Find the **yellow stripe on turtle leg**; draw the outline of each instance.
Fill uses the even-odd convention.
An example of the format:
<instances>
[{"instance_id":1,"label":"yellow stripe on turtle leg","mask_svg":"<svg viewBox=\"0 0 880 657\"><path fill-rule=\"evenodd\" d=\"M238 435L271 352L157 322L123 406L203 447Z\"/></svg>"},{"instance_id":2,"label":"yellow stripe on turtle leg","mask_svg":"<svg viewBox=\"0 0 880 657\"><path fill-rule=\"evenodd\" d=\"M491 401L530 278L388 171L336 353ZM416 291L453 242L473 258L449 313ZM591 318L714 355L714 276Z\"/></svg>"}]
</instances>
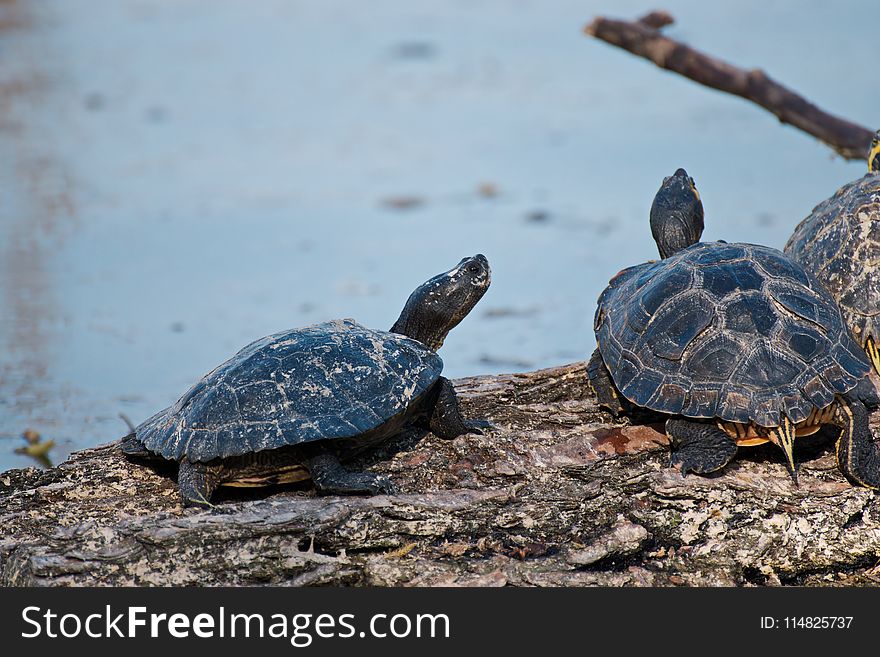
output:
<instances>
[{"instance_id":1,"label":"yellow stripe on turtle leg","mask_svg":"<svg viewBox=\"0 0 880 657\"><path fill-rule=\"evenodd\" d=\"M852 411L845 402L841 400L836 406L836 411L838 415L838 420L841 427L841 433L835 445L835 451L838 468L845 473L849 472L849 465L852 461L852 451L853 447L852 434L854 426ZM846 446L845 452L841 449L844 442Z\"/></svg>"},{"instance_id":2,"label":"yellow stripe on turtle leg","mask_svg":"<svg viewBox=\"0 0 880 657\"><path fill-rule=\"evenodd\" d=\"M872 335L868 337L865 342L864 348L871 361L875 371L880 375L880 353Z\"/></svg>"},{"instance_id":3,"label":"yellow stripe on turtle leg","mask_svg":"<svg viewBox=\"0 0 880 657\"><path fill-rule=\"evenodd\" d=\"M874 489L880 489L880 447L869 425L867 412L863 404L857 400L851 400L841 396L837 405L837 419L842 429L836 447L838 465L847 477L859 485Z\"/></svg>"},{"instance_id":4,"label":"yellow stripe on turtle leg","mask_svg":"<svg viewBox=\"0 0 880 657\"><path fill-rule=\"evenodd\" d=\"M862 402L842 397L837 405L837 418L841 428L835 451L837 455L837 464L846 476L856 483L869 488L880 489L880 447L868 423L868 414Z\"/></svg>"},{"instance_id":5,"label":"yellow stripe on turtle leg","mask_svg":"<svg viewBox=\"0 0 880 657\"><path fill-rule=\"evenodd\" d=\"M769 434L771 441L778 445L784 452L786 459L786 465L790 475L795 485L799 484L798 483L793 451L796 434L795 425L785 415L781 415L782 420L780 426L772 428Z\"/></svg>"}]
</instances>

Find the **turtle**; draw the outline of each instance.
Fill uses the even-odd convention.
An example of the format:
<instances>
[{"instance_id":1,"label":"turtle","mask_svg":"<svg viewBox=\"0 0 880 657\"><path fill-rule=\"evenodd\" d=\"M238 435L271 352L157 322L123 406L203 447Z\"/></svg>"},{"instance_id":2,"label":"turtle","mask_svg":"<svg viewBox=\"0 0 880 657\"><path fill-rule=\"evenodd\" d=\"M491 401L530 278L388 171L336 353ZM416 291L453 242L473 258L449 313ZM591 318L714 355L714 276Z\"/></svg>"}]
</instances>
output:
<instances>
[{"instance_id":1,"label":"turtle","mask_svg":"<svg viewBox=\"0 0 880 657\"><path fill-rule=\"evenodd\" d=\"M619 271L599 297L594 322L597 347L587 365L589 380L600 404L617 415L644 409L662 415L672 451L670 465L680 467L681 473L709 474L731 463L739 447L771 442L782 448L790 476L797 486L794 438L815 433L825 423L841 427L836 449L839 468L854 482L872 488L880 487L880 453L869 427L866 403L876 403L864 386L871 366L863 350L853 341L834 300L812 275L775 248L745 243L699 242L703 228L703 207L693 180L683 168L665 179L650 210L650 224L661 258Z\"/></svg>"},{"instance_id":2,"label":"turtle","mask_svg":"<svg viewBox=\"0 0 880 657\"><path fill-rule=\"evenodd\" d=\"M799 223L784 248L786 254L816 276L839 304L845 321L852 331L855 339L866 351L876 372L880 375L880 130L874 137L868 153L868 172L862 177L841 187L835 194L815 207L809 215Z\"/></svg>"},{"instance_id":3,"label":"turtle","mask_svg":"<svg viewBox=\"0 0 880 657\"><path fill-rule=\"evenodd\" d=\"M217 486L253 487L311 479L318 494L376 494L395 490L386 476L348 470L340 463L416 425L448 440L466 433L479 433L491 423L463 418L453 385L441 375L443 363L437 352L451 329L460 323L486 292L492 279L489 264L484 254L462 259L455 267L428 280L411 293L399 317L389 331L369 329L351 319L334 320L272 334L252 342L193 385L176 403L148 418L122 439L122 451L130 456L157 457L179 462L178 487L184 506L208 505Z\"/></svg>"}]
</instances>

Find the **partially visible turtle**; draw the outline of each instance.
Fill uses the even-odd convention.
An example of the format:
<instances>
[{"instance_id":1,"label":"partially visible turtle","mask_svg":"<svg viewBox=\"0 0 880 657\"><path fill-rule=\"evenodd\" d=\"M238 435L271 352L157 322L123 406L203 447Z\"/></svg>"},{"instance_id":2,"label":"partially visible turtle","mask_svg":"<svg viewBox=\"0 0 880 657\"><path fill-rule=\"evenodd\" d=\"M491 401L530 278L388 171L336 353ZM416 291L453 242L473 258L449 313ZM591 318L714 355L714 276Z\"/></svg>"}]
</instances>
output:
<instances>
[{"instance_id":1,"label":"partially visible turtle","mask_svg":"<svg viewBox=\"0 0 880 657\"><path fill-rule=\"evenodd\" d=\"M865 349L876 371L880 375L880 130L874 138L868 154L868 172L861 178L841 187L833 196L819 204L795 229L784 250L790 257L816 276L838 302L846 324L850 327L857 342Z\"/></svg>"},{"instance_id":2,"label":"partially visible turtle","mask_svg":"<svg viewBox=\"0 0 880 657\"><path fill-rule=\"evenodd\" d=\"M208 504L214 490L220 485L249 487L311 479L319 492L348 494L388 492L392 488L388 479L371 473L347 471L340 462L401 432L414 423L447 440L468 432L478 433L485 422L468 422L462 417L452 383L441 375L443 363L437 352L447 335L478 302L490 285L490 267L482 254L461 260L454 268L428 280L411 294L397 322L387 331L368 329L348 318L277 333L253 342L200 380L173 405L149 418L123 439L123 450L130 455L156 455L179 462L178 486L185 505Z\"/></svg>"},{"instance_id":3,"label":"partially visible turtle","mask_svg":"<svg viewBox=\"0 0 880 657\"><path fill-rule=\"evenodd\" d=\"M703 227L702 205L692 179L680 168L662 184L651 209L650 224L662 259L627 268L614 277L599 298L594 324L598 346L587 366L591 382L601 404L617 414L639 406L669 416L664 426L673 446L672 464L680 464L682 473L711 473L730 463L739 447L771 441L783 449L789 471L796 484L793 444L796 437L814 433L826 422L842 427L836 453L841 470L858 484L880 488L880 451L874 441L861 395L870 365L863 351L854 343L834 301L815 278L776 249L749 244L699 243Z\"/></svg>"}]
</instances>

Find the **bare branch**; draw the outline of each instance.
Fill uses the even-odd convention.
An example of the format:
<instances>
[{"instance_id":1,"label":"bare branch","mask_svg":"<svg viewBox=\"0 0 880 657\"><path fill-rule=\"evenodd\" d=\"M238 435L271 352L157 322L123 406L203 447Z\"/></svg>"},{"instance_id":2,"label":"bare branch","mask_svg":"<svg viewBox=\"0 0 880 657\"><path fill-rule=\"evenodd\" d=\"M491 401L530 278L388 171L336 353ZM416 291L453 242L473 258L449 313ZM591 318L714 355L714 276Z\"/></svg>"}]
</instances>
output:
<instances>
[{"instance_id":1,"label":"bare branch","mask_svg":"<svg viewBox=\"0 0 880 657\"><path fill-rule=\"evenodd\" d=\"M666 12L655 11L634 22L598 17L585 27L585 33L651 61L658 66L689 78L703 85L748 99L776 115L782 123L787 123L819 139L847 159L864 159L874 134L872 130L825 112L801 96L775 81L760 69L744 70L718 59L709 56L661 34L660 28L673 22L673 18Z\"/></svg>"}]
</instances>

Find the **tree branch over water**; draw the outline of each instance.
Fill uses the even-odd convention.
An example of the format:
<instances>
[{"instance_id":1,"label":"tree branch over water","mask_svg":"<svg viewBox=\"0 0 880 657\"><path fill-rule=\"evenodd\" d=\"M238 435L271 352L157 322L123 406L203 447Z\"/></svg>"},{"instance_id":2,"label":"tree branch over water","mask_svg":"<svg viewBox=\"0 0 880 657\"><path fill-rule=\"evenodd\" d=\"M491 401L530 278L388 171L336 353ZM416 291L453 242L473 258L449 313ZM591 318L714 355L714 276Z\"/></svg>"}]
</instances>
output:
<instances>
[{"instance_id":1,"label":"tree branch over water","mask_svg":"<svg viewBox=\"0 0 880 657\"><path fill-rule=\"evenodd\" d=\"M776 115L782 123L789 124L815 137L829 146L846 159L864 159L873 136L873 130L827 113L798 94L775 81L760 69L744 70L662 35L661 29L675 21L671 15L662 11L655 11L635 21L629 21L598 17L584 28L585 33L650 61L662 68L672 71L706 86L746 98Z\"/></svg>"}]
</instances>

